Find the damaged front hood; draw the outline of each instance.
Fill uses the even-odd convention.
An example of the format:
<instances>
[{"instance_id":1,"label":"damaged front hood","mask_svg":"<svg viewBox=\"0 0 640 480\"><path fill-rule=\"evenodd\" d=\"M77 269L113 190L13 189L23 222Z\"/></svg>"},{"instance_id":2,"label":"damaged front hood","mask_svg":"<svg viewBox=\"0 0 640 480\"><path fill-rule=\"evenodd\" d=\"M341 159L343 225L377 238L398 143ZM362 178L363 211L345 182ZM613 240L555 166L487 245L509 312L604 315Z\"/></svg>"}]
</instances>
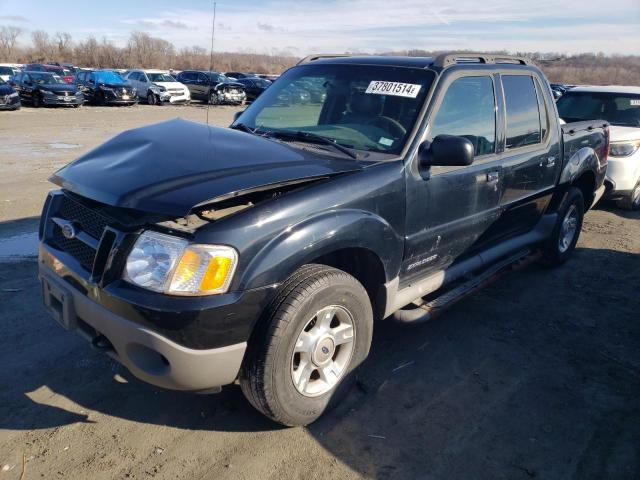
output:
<instances>
[{"instance_id":1,"label":"damaged front hood","mask_svg":"<svg viewBox=\"0 0 640 480\"><path fill-rule=\"evenodd\" d=\"M50 177L50 181L69 191L105 204L167 215L184 216L194 207L217 199L263 188L269 185L281 185L307 179L319 178L362 169L356 161L349 159L335 159L317 155L254 135L225 128L214 127L181 119L170 121L124 132L64 167Z\"/></svg>"}]
</instances>

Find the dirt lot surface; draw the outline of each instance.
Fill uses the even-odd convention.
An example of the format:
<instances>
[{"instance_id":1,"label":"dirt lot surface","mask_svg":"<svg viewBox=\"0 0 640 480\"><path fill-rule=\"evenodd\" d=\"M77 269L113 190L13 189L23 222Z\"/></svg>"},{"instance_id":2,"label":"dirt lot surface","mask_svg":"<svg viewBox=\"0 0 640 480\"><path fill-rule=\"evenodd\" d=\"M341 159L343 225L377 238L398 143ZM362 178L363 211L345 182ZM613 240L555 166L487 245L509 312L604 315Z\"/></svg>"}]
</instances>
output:
<instances>
[{"instance_id":1,"label":"dirt lot surface","mask_svg":"<svg viewBox=\"0 0 640 480\"><path fill-rule=\"evenodd\" d=\"M223 478L255 479L330 478L505 479L640 479L640 215L604 205L588 213L579 244L572 261L557 270L547 270L533 264L472 295L431 323L407 327L387 322L376 325L371 355L361 370L359 382L343 403L309 428L283 429L260 416L245 401L236 385L215 396L199 396L161 390L139 381L76 335L64 332L42 309L35 261L0 262L0 479ZM32 232L52 171L123 129L175 117L204 120L202 107L143 107L117 108L0 112L0 246L19 234ZM228 124L235 110L228 108L211 109L212 123Z\"/></svg>"}]
</instances>

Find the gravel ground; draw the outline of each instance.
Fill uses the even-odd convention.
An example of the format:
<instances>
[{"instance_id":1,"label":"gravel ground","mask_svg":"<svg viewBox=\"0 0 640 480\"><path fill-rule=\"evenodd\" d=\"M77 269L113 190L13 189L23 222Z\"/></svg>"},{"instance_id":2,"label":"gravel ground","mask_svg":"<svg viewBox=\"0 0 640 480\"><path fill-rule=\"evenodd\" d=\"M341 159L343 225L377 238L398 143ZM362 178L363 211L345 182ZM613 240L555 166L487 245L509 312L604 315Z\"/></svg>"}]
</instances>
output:
<instances>
[{"instance_id":1,"label":"gravel ground","mask_svg":"<svg viewBox=\"0 0 640 480\"><path fill-rule=\"evenodd\" d=\"M376 326L371 354L362 371L357 385L341 405L309 428L283 429L260 416L245 401L236 385L215 396L199 396L161 390L136 380L120 366L91 348L78 336L64 332L42 309L34 260L0 262L0 403L0 479L222 478L259 479L321 478L514 479L638 479L640 474L640 213L623 212L605 204L588 213L575 256L560 269L547 270L533 264L512 274L464 300L428 325L404 326L383 322ZM204 107L139 107L131 108L85 108L78 110L28 109L0 113L0 247L16 235L32 232L49 184L45 180L51 172L121 130L178 116L204 122ZM211 108L210 123L228 125L235 109Z\"/></svg>"}]
</instances>

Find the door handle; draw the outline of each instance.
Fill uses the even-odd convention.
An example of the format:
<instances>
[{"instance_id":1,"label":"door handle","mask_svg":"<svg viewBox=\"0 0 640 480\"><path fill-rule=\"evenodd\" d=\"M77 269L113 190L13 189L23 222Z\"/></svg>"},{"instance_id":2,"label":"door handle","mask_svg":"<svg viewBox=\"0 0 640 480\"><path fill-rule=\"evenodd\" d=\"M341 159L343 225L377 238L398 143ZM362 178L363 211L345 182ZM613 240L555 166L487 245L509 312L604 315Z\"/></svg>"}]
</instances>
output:
<instances>
[{"instance_id":1,"label":"door handle","mask_svg":"<svg viewBox=\"0 0 640 480\"><path fill-rule=\"evenodd\" d=\"M486 177L487 183L494 183L498 181L499 177L499 172L497 171L489 171L491 172L487 172Z\"/></svg>"}]
</instances>

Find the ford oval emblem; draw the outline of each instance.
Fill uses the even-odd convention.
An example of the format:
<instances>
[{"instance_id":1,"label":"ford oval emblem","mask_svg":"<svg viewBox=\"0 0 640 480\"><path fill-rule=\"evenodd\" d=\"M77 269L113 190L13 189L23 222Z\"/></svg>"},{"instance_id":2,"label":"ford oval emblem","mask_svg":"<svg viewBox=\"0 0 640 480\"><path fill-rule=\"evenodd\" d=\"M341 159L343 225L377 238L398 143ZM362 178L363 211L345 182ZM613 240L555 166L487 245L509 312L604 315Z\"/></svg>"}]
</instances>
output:
<instances>
[{"instance_id":1,"label":"ford oval emblem","mask_svg":"<svg viewBox=\"0 0 640 480\"><path fill-rule=\"evenodd\" d=\"M73 225L71 224L66 224L62 226L62 233L64 237L68 239L72 239L76 237L77 233Z\"/></svg>"}]
</instances>

